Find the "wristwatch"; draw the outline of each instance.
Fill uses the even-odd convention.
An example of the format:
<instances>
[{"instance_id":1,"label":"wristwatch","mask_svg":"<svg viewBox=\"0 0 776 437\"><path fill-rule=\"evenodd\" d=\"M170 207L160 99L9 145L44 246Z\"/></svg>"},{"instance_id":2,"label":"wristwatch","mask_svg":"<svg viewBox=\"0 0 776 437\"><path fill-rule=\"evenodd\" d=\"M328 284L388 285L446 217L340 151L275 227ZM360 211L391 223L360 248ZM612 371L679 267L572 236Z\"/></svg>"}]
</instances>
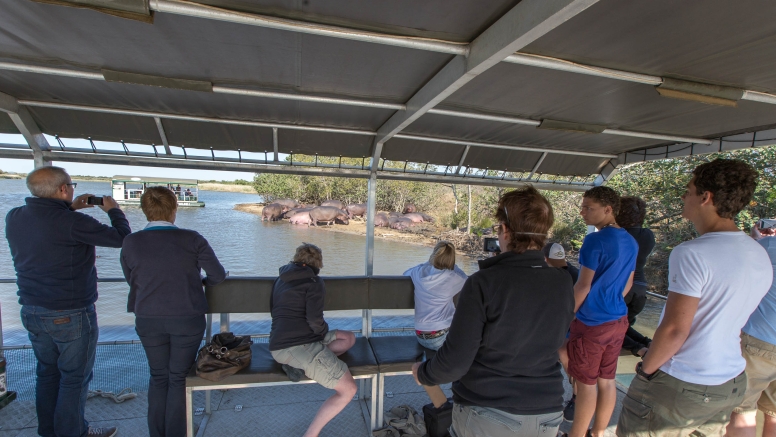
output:
<instances>
[{"instance_id":1,"label":"wristwatch","mask_svg":"<svg viewBox=\"0 0 776 437\"><path fill-rule=\"evenodd\" d=\"M642 370L643 364L643 362L639 362L636 367L636 370L637 374L643 377L648 380L652 380L655 376L657 373L657 371L650 374L648 374Z\"/></svg>"}]
</instances>

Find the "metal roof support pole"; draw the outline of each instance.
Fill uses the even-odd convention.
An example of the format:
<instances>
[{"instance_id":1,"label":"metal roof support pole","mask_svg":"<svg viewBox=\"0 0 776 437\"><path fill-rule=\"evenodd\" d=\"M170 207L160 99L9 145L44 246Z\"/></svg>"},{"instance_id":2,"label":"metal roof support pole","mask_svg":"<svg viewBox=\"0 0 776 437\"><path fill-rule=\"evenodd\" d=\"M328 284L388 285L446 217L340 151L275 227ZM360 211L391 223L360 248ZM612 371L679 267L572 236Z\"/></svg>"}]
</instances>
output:
<instances>
[{"instance_id":1,"label":"metal roof support pole","mask_svg":"<svg viewBox=\"0 0 776 437\"><path fill-rule=\"evenodd\" d=\"M530 180L533 176L538 170L540 166L548 155L548 152L544 152L540 157L532 169L527 179Z\"/></svg>"},{"instance_id":2,"label":"metal roof support pole","mask_svg":"<svg viewBox=\"0 0 776 437\"><path fill-rule=\"evenodd\" d=\"M164 128L160 117L154 117L155 122L166 153L168 155L172 155L172 154Z\"/></svg>"},{"instance_id":3,"label":"metal roof support pole","mask_svg":"<svg viewBox=\"0 0 776 437\"><path fill-rule=\"evenodd\" d=\"M366 237L365 260L365 273L367 277L373 276L374 270L374 256L376 203L377 171L381 154L382 153L383 143L375 142L374 153L371 159L368 183L367 214ZM362 310L362 335L370 338L372 329L372 314L371 310Z\"/></svg>"},{"instance_id":4,"label":"metal roof support pole","mask_svg":"<svg viewBox=\"0 0 776 437\"><path fill-rule=\"evenodd\" d=\"M47 141L26 107L19 105L16 98L7 94L0 92L0 111L7 113L16 127L23 136L33 153L34 167L37 168L51 165L50 160L42 153L51 150Z\"/></svg>"},{"instance_id":5,"label":"metal roof support pole","mask_svg":"<svg viewBox=\"0 0 776 437\"><path fill-rule=\"evenodd\" d=\"M273 132L273 142L274 158L274 162L279 162L279 147L278 132L278 128L272 128Z\"/></svg>"},{"instance_id":6,"label":"metal roof support pole","mask_svg":"<svg viewBox=\"0 0 776 437\"><path fill-rule=\"evenodd\" d=\"M457 166L455 173L456 175L460 174L460 171L469 152L471 146L467 144Z\"/></svg>"},{"instance_id":7,"label":"metal roof support pole","mask_svg":"<svg viewBox=\"0 0 776 437\"><path fill-rule=\"evenodd\" d=\"M376 138L377 143L384 143L463 86L516 51L520 50L597 2L599 0L523 0L477 37L471 44L468 56L459 55L454 58L421 88L406 104L407 110L396 113L379 128Z\"/></svg>"}]
</instances>

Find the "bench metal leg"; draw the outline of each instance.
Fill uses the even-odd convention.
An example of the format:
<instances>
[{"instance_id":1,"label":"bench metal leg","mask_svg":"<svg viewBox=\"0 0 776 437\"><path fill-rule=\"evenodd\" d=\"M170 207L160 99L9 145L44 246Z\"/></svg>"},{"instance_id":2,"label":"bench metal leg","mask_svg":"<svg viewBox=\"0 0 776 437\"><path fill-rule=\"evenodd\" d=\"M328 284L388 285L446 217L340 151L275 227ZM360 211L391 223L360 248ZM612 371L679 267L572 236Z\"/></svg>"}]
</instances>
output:
<instances>
[{"instance_id":1,"label":"bench metal leg","mask_svg":"<svg viewBox=\"0 0 776 437\"><path fill-rule=\"evenodd\" d=\"M380 428L383 426L383 413L384 405L385 383L385 376L381 372L378 376L378 382L377 405L377 427Z\"/></svg>"},{"instance_id":2,"label":"bench metal leg","mask_svg":"<svg viewBox=\"0 0 776 437\"><path fill-rule=\"evenodd\" d=\"M186 391L186 409L187 431L187 437L194 437L193 426L193 392L191 388L187 386Z\"/></svg>"},{"instance_id":3,"label":"bench metal leg","mask_svg":"<svg viewBox=\"0 0 776 437\"><path fill-rule=\"evenodd\" d=\"M205 391L205 413L209 415L210 413L211 415L211 392L212 391L209 390Z\"/></svg>"},{"instance_id":4,"label":"bench metal leg","mask_svg":"<svg viewBox=\"0 0 776 437\"><path fill-rule=\"evenodd\" d=\"M378 388L378 379L377 374L371 378L371 407L370 411L371 411L370 417L371 421L370 426L370 433L375 430L378 426L377 419L377 399L379 395Z\"/></svg>"}]
</instances>

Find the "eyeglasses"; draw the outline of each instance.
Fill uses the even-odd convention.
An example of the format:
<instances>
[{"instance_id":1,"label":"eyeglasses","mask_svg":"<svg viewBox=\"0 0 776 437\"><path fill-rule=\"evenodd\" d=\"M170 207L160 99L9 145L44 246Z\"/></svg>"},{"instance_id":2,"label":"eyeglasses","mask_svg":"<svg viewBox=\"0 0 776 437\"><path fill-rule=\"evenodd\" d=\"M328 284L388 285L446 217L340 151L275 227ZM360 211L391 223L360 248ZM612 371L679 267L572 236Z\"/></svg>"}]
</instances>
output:
<instances>
[{"instance_id":1,"label":"eyeglasses","mask_svg":"<svg viewBox=\"0 0 776 437\"><path fill-rule=\"evenodd\" d=\"M77 183L66 183L68 184L64 184L68 186L72 186L74 190L77 186Z\"/></svg>"}]
</instances>

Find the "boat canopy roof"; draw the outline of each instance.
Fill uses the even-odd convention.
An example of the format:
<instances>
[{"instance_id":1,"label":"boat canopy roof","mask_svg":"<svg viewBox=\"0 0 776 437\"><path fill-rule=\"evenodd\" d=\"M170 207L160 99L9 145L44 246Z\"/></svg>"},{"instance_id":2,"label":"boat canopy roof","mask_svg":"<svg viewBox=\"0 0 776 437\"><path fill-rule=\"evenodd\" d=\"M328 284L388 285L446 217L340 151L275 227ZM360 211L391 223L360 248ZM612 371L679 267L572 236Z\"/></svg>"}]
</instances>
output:
<instances>
[{"instance_id":1,"label":"boat canopy roof","mask_svg":"<svg viewBox=\"0 0 776 437\"><path fill-rule=\"evenodd\" d=\"M500 180L539 181L539 175L556 175L556 181L586 187L606 181L623 163L768 145L776 143L776 19L776 2L765 0L648 1L590 0L397 0L392 2L257 0L40 0L0 0L0 109L0 132L24 134L54 160L68 160L67 137L158 146L146 158L171 158L163 165L178 166L183 159L209 161L219 170L217 152L233 153L229 159L244 164L243 152L256 152L280 166L279 154L364 158L373 165L348 174L341 167L331 172L358 177L409 178L434 180L476 178L468 169L482 170L490 184ZM386 160L434 165L434 171L406 176L385 168ZM128 146L109 162L154 165L132 159ZM62 139L63 144L41 144L35 130ZM176 148L208 150L204 158L178 152ZM0 156L20 156L10 146ZM81 153L77 159L98 161ZM235 163L230 169L248 169Z\"/></svg>"},{"instance_id":2,"label":"boat canopy roof","mask_svg":"<svg viewBox=\"0 0 776 437\"><path fill-rule=\"evenodd\" d=\"M128 176L118 175L112 177L112 182L148 183L168 184L197 185L199 180L193 179L167 178L136 176Z\"/></svg>"}]
</instances>

